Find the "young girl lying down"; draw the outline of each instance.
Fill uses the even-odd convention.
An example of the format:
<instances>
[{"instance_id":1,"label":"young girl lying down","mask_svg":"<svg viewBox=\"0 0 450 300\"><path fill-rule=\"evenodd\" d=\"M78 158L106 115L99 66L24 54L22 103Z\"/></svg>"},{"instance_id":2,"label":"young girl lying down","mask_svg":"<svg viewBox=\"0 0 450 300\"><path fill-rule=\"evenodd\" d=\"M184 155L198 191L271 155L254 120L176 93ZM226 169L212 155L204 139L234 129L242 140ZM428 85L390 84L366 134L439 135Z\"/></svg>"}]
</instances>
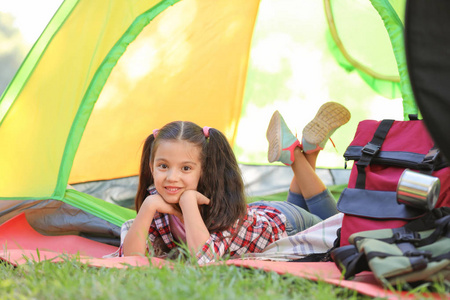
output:
<instances>
[{"instance_id":1,"label":"young girl lying down","mask_svg":"<svg viewBox=\"0 0 450 300\"><path fill-rule=\"evenodd\" d=\"M291 132L278 112L274 113L267 129L267 138L269 142L268 158L270 162L279 161L291 166L294 173L287 201L258 202L247 204L245 199L243 183L239 167L231 147L226 138L219 130L207 127L201 127L191 122L172 122L153 132L145 141L141 159L138 191L135 200L137 215L135 219L125 222L122 228L122 244L120 248L120 256L143 255L150 251L157 253L167 253L184 243L200 264L211 262L225 255L236 256L253 252L261 252L270 244L284 237L295 234L337 213L335 200L315 172L315 165L318 154L334 131L349 120L350 114L346 108L334 102L328 102L321 107L315 117L304 129L301 143Z\"/></svg>"}]
</instances>

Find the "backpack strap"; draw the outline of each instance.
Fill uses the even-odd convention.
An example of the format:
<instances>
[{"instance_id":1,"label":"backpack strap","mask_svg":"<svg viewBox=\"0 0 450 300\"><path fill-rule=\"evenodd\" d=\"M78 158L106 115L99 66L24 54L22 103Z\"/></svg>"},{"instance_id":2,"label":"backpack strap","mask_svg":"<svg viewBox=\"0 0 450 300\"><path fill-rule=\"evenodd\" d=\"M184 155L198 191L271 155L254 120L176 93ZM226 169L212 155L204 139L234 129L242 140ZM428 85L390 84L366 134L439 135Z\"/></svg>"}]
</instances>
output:
<instances>
[{"instance_id":1,"label":"backpack strap","mask_svg":"<svg viewBox=\"0 0 450 300\"><path fill-rule=\"evenodd\" d=\"M446 207L439 207L441 208L436 208L419 218L414 220L402 227L391 229L392 235L389 237L378 237L377 239L386 243L392 244L407 243L411 243L418 247L434 243L439 237L444 236L450 237L450 208ZM429 230L433 230L431 234L426 237L421 236L420 232ZM358 237L353 238L357 241L365 237Z\"/></svg>"},{"instance_id":2,"label":"backpack strap","mask_svg":"<svg viewBox=\"0 0 450 300\"><path fill-rule=\"evenodd\" d=\"M331 258L335 263L338 268L343 274L346 280L352 277L361 272L366 271L370 271L370 268L368 264L368 260L364 252L359 252L355 245L347 245L334 249L331 253Z\"/></svg>"},{"instance_id":3,"label":"backpack strap","mask_svg":"<svg viewBox=\"0 0 450 300\"><path fill-rule=\"evenodd\" d=\"M396 245L404 257L407 257L411 266L414 270L419 270L425 267L428 261L440 261L444 259L450 259L450 251L433 258L430 252L417 249L419 247L432 244L442 237L450 238L450 207L442 207L434 209L420 218L413 221L402 227L391 229L390 237L384 236L390 234L385 229L381 230L367 231L373 233L373 237L367 236L359 236L354 238L351 245L343 246L332 250L331 257L337 266L343 273L345 280L363 271L370 271L371 269L368 262L375 257L381 257L398 256L398 254L394 254L387 252L385 248L375 251L359 251L356 245L360 242L367 238L370 240L378 240L379 242ZM425 231L435 229L428 237L421 237L419 231Z\"/></svg>"},{"instance_id":4,"label":"backpack strap","mask_svg":"<svg viewBox=\"0 0 450 300\"><path fill-rule=\"evenodd\" d=\"M421 173L431 175L433 171L439 170L441 169L449 166L448 162L441 152L437 145L434 145L425 156L421 164L420 163L421 168L419 169Z\"/></svg>"},{"instance_id":5,"label":"backpack strap","mask_svg":"<svg viewBox=\"0 0 450 300\"><path fill-rule=\"evenodd\" d=\"M370 165L372 158L377 155L394 121L390 119L386 119L381 121L372 139L369 143L365 145L361 151L361 157L356 164L358 172L358 175L356 181L355 188L361 189L365 189L366 176L365 172L365 168Z\"/></svg>"},{"instance_id":6,"label":"backpack strap","mask_svg":"<svg viewBox=\"0 0 450 300\"><path fill-rule=\"evenodd\" d=\"M434 166L435 162L439 156L440 155L440 151L438 147L435 145L434 145L425 156L423 160L422 164Z\"/></svg>"},{"instance_id":7,"label":"backpack strap","mask_svg":"<svg viewBox=\"0 0 450 300\"><path fill-rule=\"evenodd\" d=\"M429 261L432 257L432 252L428 251L422 251L418 249L412 244L407 242L405 243L401 243L395 244L395 247L382 247L386 245L382 243L375 248L379 248L379 251L367 251L367 249L362 250L365 252L368 263L373 259L381 258L396 257L403 256L408 260L411 271L417 271L422 270L426 268ZM372 248L374 244L373 241L368 240L368 242L372 244Z\"/></svg>"},{"instance_id":8,"label":"backpack strap","mask_svg":"<svg viewBox=\"0 0 450 300\"><path fill-rule=\"evenodd\" d=\"M420 166L419 170L421 173L431 175L432 173L436 168L439 169L448 165L444 158L443 159L439 149L436 144L434 145L425 156ZM419 119L417 114L409 114L408 116L410 121L418 121Z\"/></svg>"},{"instance_id":9,"label":"backpack strap","mask_svg":"<svg viewBox=\"0 0 450 300\"><path fill-rule=\"evenodd\" d=\"M416 244L417 246L421 246L428 245L433 243L441 236L445 236L449 238L450 238L450 215L447 216L442 218L436 221L436 228L433 232L432 234L427 237L422 239L418 242Z\"/></svg>"}]
</instances>

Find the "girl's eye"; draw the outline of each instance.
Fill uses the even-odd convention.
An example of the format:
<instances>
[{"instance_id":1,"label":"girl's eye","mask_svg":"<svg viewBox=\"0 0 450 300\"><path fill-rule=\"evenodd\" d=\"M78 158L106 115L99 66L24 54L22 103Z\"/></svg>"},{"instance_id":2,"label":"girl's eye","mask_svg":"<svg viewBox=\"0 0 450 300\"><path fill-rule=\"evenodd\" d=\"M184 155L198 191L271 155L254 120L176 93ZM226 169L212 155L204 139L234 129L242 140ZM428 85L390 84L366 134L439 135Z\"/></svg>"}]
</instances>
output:
<instances>
[{"instance_id":1,"label":"girl's eye","mask_svg":"<svg viewBox=\"0 0 450 300\"><path fill-rule=\"evenodd\" d=\"M183 169L183 171L187 171L191 170L191 167L187 166L185 166L181 169Z\"/></svg>"},{"instance_id":2,"label":"girl's eye","mask_svg":"<svg viewBox=\"0 0 450 300\"><path fill-rule=\"evenodd\" d=\"M160 163L159 168L166 169L167 167L167 165L165 164L161 164Z\"/></svg>"}]
</instances>

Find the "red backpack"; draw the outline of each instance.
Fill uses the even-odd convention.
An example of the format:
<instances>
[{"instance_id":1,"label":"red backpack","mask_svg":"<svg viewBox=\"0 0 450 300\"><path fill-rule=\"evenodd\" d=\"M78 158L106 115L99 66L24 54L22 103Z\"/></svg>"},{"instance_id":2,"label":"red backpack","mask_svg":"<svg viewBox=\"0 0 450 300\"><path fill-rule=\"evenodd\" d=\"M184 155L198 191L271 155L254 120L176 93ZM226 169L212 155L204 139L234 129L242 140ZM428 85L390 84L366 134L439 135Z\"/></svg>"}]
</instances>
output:
<instances>
[{"instance_id":1,"label":"red backpack","mask_svg":"<svg viewBox=\"0 0 450 300\"><path fill-rule=\"evenodd\" d=\"M400 176L407 169L438 177L441 185L436 207L450 206L450 169L447 163L435 145L421 120L402 121L386 120L381 121L365 120L359 123L354 139L344 153L345 161L354 160L355 162L352 168L348 186L341 194L337 207L344 215L340 236L340 246L349 245L348 239L351 234L361 231L402 227L409 221L421 217L426 211L397 202L397 187ZM409 237L398 237L407 239Z\"/></svg>"}]
</instances>

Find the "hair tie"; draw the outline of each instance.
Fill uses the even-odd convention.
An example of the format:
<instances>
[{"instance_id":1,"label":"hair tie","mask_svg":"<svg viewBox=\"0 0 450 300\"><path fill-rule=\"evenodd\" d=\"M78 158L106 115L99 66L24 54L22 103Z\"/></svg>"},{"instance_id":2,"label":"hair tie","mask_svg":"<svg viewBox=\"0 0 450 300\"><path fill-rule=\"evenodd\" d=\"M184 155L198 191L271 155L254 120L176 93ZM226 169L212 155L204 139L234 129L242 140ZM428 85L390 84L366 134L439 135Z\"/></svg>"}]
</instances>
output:
<instances>
[{"instance_id":1,"label":"hair tie","mask_svg":"<svg viewBox=\"0 0 450 300\"><path fill-rule=\"evenodd\" d=\"M203 128L203 133L206 138L209 138L209 133L210 127L206 126L204 127Z\"/></svg>"},{"instance_id":2,"label":"hair tie","mask_svg":"<svg viewBox=\"0 0 450 300\"><path fill-rule=\"evenodd\" d=\"M156 138L158 134L159 130L160 129L155 129L154 128L153 133L154 138Z\"/></svg>"}]
</instances>

